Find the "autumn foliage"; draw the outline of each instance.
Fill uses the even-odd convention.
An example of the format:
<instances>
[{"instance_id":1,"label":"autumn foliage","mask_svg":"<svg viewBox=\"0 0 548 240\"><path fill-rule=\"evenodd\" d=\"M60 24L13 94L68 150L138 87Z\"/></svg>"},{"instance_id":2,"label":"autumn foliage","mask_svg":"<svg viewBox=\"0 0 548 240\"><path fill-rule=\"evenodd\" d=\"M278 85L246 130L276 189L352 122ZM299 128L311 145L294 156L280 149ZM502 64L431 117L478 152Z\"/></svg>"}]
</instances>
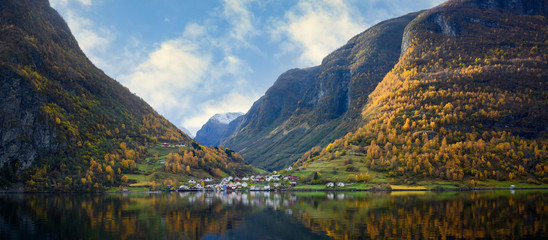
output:
<instances>
[{"instance_id":1,"label":"autumn foliage","mask_svg":"<svg viewBox=\"0 0 548 240\"><path fill-rule=\"evenodd\" d=\"M369 169L388 172L390 176L413 178L421 177L445 179L466 182L490 179L506 180L525 179L532 183L548 182L548 142L546 130L548 125L548 81L548 40L548 22L545 16L529 16L489 10L485 12L473 7L462 6L456 11L443 7L423 13L422 19L428 19L429 14L443 14L460 28L460 36L450 36L431 30L432 23L414 21L416 32L412 36L409 47L398 63L370 96L362 115L366 123L356 131L330 144L322 150L312 149L299 160L299 164L304 166L317 159L332 159L343 152L365 160L365 164ZM476 21L466 21L465 18L481 17Z\"/></svg>"}]
</instances>

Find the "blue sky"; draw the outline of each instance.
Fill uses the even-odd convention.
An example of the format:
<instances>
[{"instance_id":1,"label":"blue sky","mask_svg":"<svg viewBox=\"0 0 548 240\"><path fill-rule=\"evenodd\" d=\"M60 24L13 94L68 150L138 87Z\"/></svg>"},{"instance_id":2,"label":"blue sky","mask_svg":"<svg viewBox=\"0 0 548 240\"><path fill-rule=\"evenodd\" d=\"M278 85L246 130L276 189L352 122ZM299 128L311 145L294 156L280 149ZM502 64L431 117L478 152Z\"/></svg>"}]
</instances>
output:
<instances>
[{"instance_id":1,"label":"blue sky","mask_svg":"<svg viewBox=\"0 0 548 240\"><path fill-rule=\"evenodd\" d=\"M145 100L161 114L179 127L187 128L194 134L213 114L227 112L246 112L251 106L274 82L279 75L289 69L319 65L325 56L344 44L352 37L381 21L438 5L445 0L222 0L49 0L51 4L65 19L86 55L102 70Z\"/></svg>"}]
</instances>

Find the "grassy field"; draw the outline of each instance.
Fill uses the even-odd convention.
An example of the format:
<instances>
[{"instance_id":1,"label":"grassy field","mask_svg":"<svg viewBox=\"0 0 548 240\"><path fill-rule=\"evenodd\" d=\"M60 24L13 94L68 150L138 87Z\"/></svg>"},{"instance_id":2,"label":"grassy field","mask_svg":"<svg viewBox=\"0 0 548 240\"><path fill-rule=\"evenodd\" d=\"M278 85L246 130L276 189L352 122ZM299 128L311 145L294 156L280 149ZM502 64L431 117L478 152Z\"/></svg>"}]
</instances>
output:
<instances>
[{"instance_id":1,"label":"grassy field","mask_svg":"<svg viewBox=\"0 0 548 240\"><path fill-rule=\"evenodd\" d=\"M343 182L347 185L341 188L337 187L334 189L353 190L364 190L381 186L385 187L389 185L394 190L418 190L441 189L450 189L467 188L467 185L462 183L442 180L422 179L415 180L403 179L395 177L388 177L388 173L371 171L362 163L363 156L351 155L346 155L338 159L329 161L316 161L312 163L305 169L301 171L279 171L283 175L296 175L302 179L309 177L315 172L319 172L322 180L332 182ZM210 177L209 173L202 170L193 170L192 177L188 177L183 175L164 172L162 170L164 166L160 162L165 160L168 154L179 150L176 148L166 148L158 146L147 149L152 157L147 157L144 162L137 163L137 170L131 174L126 174L130 183L122 187L131 191L145 191L150 189L154 185L159 186L163 185L165 180L171 180L171 184L175 186L185 183L191 178L195 179ZM539 185L528 183L524 180L508 181L487 180L479 183L476 187L483 188L509 188L512 184L517 188L548 188L548 184ZM365 182L347 184L347 179L349 175L355 176L355 175L368 172L370 179L366 184ZM324 184L314 185L304 185L298 180L298 185L293 189L307 189L322 190L326 189ZM253 168L262 175L268 175L270 173L258 168ZM355 167L354 171L346 171L349 164ZM108 190L115 192L120 190L120 188L112 188Z\"/></svg>"},{"instance_id":2,"label":"grassy field","mask_svg":"<svg viewBox=\"0 0 548 240\"><path fill-rule=\"evenodd\" d=\"M325 189L325 185L321 184L323 185L300 185L293 188L295 189Z\"/></svg>"}]
</instances>

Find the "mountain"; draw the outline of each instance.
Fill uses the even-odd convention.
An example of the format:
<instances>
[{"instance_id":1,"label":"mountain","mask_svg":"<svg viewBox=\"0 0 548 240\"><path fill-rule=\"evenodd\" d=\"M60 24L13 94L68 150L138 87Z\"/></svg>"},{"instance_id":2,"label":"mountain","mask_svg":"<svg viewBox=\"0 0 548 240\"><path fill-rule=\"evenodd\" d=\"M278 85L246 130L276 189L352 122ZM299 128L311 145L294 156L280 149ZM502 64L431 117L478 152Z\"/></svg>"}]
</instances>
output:
<instances>
[{"instance_id":1,"label":"mountain","mask_svg":"<svg viewBox=\"0 0 548 240\"><path fill-rule=\"evenodd\" d=\"M277 170L294 162L305 152L315 146L324 146L359 126L362 120L360 113L370 94L382 79L393 67L397 62L401 52L401 41L404 29L419 13L412 14L382 22L351 39L348 43L326 57L320 66L303 69L292 69L282 74L273 85L251 108L243 117L242 121L232 136L220 143L241 153L243 157L254 165L271 170Z\"/></svg>"},{"instance_id":2,"label":"mountain","mask_svg":"<svg viewBox=\"0 0 548 240\"><path fill-rule=\"evenodd\" d=\"M179 128L187 135L191 138L194 138L193 134L190 132L191 131L183 127Z\"/></svg>"},{"instance_id":3,"label":"mountain","mask_svg":"<svg viewBox=\"0 0 548 240\"><path fill-rule=\"evenodd\" d=\"M202 127L196 134L195 140L206 146L219 146L223 140L230 136L234 133L235 127L233 126L238 126L240 123L241 117L245 113L235 113L231 112L231 113L216 114L205 123ZM236 121L233 123L231 122Z\"/></svg>"},{"instance_id":4,"label":"mountain","mask_svg":"<svg viewBox=\"0 0 548 240\"><path fill-rule=\"evenodd\" d=\"M548 111L548 27L548 2L544 0L450 0L443 4L420 14L405 29L402 41L402 55L398 62L371 94L366 105L362 110L363 124L355 131L331 143L323 149L316 148L303 155L297 164L306 167L312 163L340 161L344 159L351 169L363 167L411 182L423 178L441 179L465 182L473 186L479 181L490 179L507 180L522 179L532 183L548 182Z\"/></svg>"},{"instance_id":5,"label":"mountain","mask_svg":"<svg viewBox=\"0 0 548 240\"><path fill-rule=\"evenodd\" d=\"M243 168L244 160L223 149L204 149L160 115L144 101L94 66L81 50L67 25L58 13L51 8L47 0L1 0L0 5L0 157L0 185L6 186L15 183L23 183L29 190L60 190L99 189L105 186L118 186L123 173L135 171L135 164L143 161L148 154L147 147L160 142L167 142L187 145L191 163L199 162L200 152L210 157L205 165L218 165L221 171L230 173L232 169ZM202 163L190 165L194 168L203 167Z\"/></svg>"}]
</instances>

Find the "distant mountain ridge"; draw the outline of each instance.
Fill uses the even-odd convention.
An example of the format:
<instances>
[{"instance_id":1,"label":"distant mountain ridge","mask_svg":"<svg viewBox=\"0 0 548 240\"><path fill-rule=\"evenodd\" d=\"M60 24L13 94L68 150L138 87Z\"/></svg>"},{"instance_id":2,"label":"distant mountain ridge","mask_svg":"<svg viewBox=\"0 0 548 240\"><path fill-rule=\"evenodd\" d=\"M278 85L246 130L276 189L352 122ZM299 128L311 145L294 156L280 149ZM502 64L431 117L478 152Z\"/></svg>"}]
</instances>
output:
<instances>
[{"instance_id":1,"label":"distant mountain ridge","mask_svg":"<svg viewBox=\"0 0 548 240\"><path fill-rule=\"evenodd\" d=\"M254 103L232 136L220 143L239 152L252 164L271 170L277 170L292 163L311 147L325 145L352 130L362 122L360 114L369 94L397 62L401 51L401 41L404 29L419 13L412 13L401 17L381 22L353 38L345 45L326 57L320 66L303 69L293 69L282 74L264 96Z\"/></svg>"},{"instance_id":2,"label":"distant mountain ridge","mask_svg":"<svg viewBox=\"0 0 548 240\"><path fill-rule=\"evenodd\" d=\"M239 118L245 113L232 112L227 113L216 114L208 120L196 134L195 140L206 146L213 146L218 147L223 141L234 133L235 127L240 124Z\"/></svg>"}]
</instances>

